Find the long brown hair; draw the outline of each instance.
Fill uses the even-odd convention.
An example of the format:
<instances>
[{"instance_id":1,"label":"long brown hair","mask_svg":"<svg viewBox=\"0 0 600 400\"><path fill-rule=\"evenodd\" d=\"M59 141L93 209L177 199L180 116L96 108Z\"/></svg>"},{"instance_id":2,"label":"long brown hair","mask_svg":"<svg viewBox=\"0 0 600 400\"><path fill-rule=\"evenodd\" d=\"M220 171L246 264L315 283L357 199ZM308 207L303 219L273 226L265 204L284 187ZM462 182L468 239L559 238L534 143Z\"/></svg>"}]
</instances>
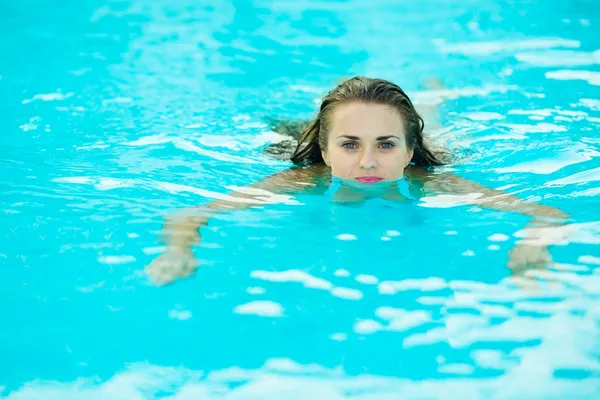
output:
<instances>
[{"instance_id":1,"label":"long brown hair","mask_svg":"<svg viewBox=\"0 0 600 400\"><path fill-rule=\"evenodd\" d=\"M304 129L299 138L297 146L291 158L292 162L297 165L311 165L324 163L321 151L327 149L327 137L333 112L337 106L353 101L389 105L399 112L405 124L407 146L415 152L411 161L415 166L426 167L433 167L443 165L440 156L432 151L423 136L424 122L409 98L401 88L395 84L385 80L358 76L344 81L326 95L322 100L318 114Z\"/></svg>"}]
</instances>

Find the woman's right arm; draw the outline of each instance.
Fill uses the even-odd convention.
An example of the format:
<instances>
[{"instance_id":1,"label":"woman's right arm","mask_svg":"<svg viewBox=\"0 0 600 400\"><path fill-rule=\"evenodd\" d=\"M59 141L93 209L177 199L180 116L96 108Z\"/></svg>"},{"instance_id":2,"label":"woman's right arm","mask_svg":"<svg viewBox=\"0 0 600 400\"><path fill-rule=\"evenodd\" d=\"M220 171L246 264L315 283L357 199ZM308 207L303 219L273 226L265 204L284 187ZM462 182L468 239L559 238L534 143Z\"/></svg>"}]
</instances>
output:
<instances>
[{"instance_id":1,"label":"woman's right arm","mask_svg":"<svg viewBox=\"0 0 600 400\"><path fill-rule=\"evenodd\" d=\"M317 187L318 178L323 175L323 167L311 167L309 168L296 168L288 169L268 177L254 184L241 188L230 194L202 206L187 208L167 217L160 237L166 246L164 253L155 260L146 268L146 272L154 283L162 285L170 283L177 279L191 276L196 270L198 263L191 248L201 241L200 229L207 224L211 217L219 213L245 209L262 205L278 203L287 200L286 196L309 192Z\"/></svg>"}]
</instances>

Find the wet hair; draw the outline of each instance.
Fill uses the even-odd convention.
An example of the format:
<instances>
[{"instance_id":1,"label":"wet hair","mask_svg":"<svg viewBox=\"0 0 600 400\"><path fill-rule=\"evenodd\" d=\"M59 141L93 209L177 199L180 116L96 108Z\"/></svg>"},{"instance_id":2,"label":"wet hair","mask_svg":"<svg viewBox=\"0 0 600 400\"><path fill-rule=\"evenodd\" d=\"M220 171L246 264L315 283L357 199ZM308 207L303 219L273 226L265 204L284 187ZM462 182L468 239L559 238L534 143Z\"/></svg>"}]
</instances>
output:
<instances>
[{"instance_id":1,"label":"wet hair","mask_svg":"<svg viewBox=\"0 0 600 400\"><path fill-rule=\"evenodd\" d=\"M300 135L297 139L297 146L291 157L292 163L302 166L323 164L322 151L327 149L327 137L330 130L333 113L338 106L351 102L361 102L369 104L378 104L390 106L399 112L405 125L406 143L408 148L413 151L412 165L428 168L443 165L441 154L435 153L425 139L423 134L424 122L409 98L401 88L394 83L384 80L358 76L344 81L326 95L322 100L319 110L315 119L304 125Z\"/></svg>"}]
</instances>

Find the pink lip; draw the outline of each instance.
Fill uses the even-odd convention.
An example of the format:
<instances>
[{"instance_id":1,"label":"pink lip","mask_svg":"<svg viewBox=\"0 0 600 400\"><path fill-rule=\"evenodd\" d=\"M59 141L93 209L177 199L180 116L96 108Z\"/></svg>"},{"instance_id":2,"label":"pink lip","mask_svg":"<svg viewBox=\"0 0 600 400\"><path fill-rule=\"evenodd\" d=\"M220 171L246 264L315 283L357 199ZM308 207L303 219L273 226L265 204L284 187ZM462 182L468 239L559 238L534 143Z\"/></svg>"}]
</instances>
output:
<instances>
[{"instance_id":1,"label":"pink lip","mask_svg":"<svg viewBox=\"0 0 600 400\"><path fill-rule=\"evenodd\" d=\"M356 178L357 181L363 183L374 183L382 181L383 179L378 177L372 176L364 176Z\"/></svg>"}]
</instances>

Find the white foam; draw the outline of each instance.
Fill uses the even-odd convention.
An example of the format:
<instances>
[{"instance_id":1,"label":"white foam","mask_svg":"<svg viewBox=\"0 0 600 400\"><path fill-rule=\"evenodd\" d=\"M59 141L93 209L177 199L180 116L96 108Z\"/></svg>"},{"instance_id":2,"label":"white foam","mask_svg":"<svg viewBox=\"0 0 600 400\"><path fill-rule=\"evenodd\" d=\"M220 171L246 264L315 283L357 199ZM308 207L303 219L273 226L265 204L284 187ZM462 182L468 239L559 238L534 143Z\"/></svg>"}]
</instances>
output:
<instances>
[{"instance_id":1,"label":"white foam","mask_svg":"<svg viewBox=\"0 0 600 400\"><path fill-rule=\"evenodd\" d=\"M585 190L572 193L567 195L563 195L563 197L575 198L580 197L595 197L600 195L600 187L596 187L598 188L592 188Z\"/></svg>"},{"instance_id":2,"label":"white foam","mask_svg":"<svg viewBox=\"0 0 600 400\"><path fill-rule=\"evenodd\" d=\"M554 124L550 123L538 123L536 124L504 124L498 125L508 128L513 132L520 134L541 133L561 132L565 132L568 130L567 127Z\"/></svg>"},{"instance_id":3,"label":"white foam","mask_svg":"<svg viewBox=\"0 0 600 400\"><path fill-rule=\"evenodd\" d=\"M233 150L239 150L241 147L239 142L237 138L233 136L229 135L204 135L195 139L196 141L205 147L220 147L227 148Z\"/></svg>"},{"instance_id":4,"label":"white foam","mask_svg":"<svg viewBox=\"0 0 600 400\"><path fill-rule=\"evenodd\" d=\"M214 160L236 163L249 164L257 164L257 161L247 158L232 155L225 153L204 149L195 145L192 143L182 139L177 138L172 140L172 144L179 149L196 153L196 154L207 157Z\"/></svg>"},{"instance_id":5,"label":"white foam","mask_svg":"<svg viewBox=\"0 0 600 400\"><path fill-rule=\"evenodd\" d=\"M574 70L560 70L556 71L552 71L546 72L545 77L549 79L560 80L582 80L586 81L590 84L596 86L600 86L600 72L596 71Z\"/></svg>"},{"instance_id":6,"label":"white foam","mask_svg":"<svg viewBox=\"0 0 600 400\"><path fill-rule=\"evenodd\" d=\"M478 304L477 307L483 316L484 315L490 317L499 317L506 318L514 316L514 310L505 306L499 305Z\"/></svg>"},{"instance_id":7,"label":"white foam","mask_svg":"<svg viewBox=\"0 0 600 400\"><path fill-rule=\"evenodd\" d=\"M263 288L261 287L248 287L246 290L247 293L254 295L259 295L267 293L265 292L267 291Z\"/></svg>"},{"instance_id":8,"label":"white foam","mask_svg":"<svg viewBox=\"0 0 600 400\"><path fill-rule=\"evenodd\" d=\"M359 290L350 288L340 287L336 287L331 290L331 293L333 296L349 300L359 300L363 298L363 293Z\"/></svg>"},{"instance_id":9,"label":"white foam","mask_svg":"<svg viewBox=\"0 0 600 400\"><path fill-rule=\"evenodd\" d=\"M264 123L262 122L258 122L254 121L256 122L245 122L235 127L237 129L254 129L259 128L257 129L265 128L268 126Z\"/></svg>"},{"instance_id":10,"label":"white foam","mask_svg":"<svg viewBox=\"0 0 600 400\"><path fill-rule=\"evenodd\" d=\"M537 372L544 364L544 355L553 354L548 348L541 351L537 348L524 348L523 352L510 357L514 362L504 363L505 358L501 353L487 350L475 350L471 354L480 366L498 369L514 367L500 378L492 377L431 378L418 380L368 374L348 375L340 368L332 369L317 365L302 365L291 360L287 362L267 360L264 367L259 369L245 369L238 367L230 367L206 373L179 366L175 367L156 366L148 363L132 363L104 380L82 377L70 382L60 381L52 378L48 380L34 379L5 394L7 400L37 399L52 400L73 400L77 399L96 400L109 398L113 400L139 400L158 397L167 393L174 400L189 400L193 399L214 400L254 399L271 400L277 399L370 400L414 399L422 398L425 392L429 398L452 398L477 399L485 392L495 398L587 398L600 384L600 379L590 377L583 380L556 379L551 373L541 375ZM568 351L579 351L571 345L560 353L562 363ZM529 391L525 383L531 380L531 376L535 376L536 385ZM281 367L289 369L293 372L281 373ZM554 357L550 357L554 364L560 367ZM231 385L232 382L244 382L239 385Z\"/></svg>"},{"instance_id":11,"label":"white foam","mask_svg":"<svg viewBox=\"0 0 600 400\"><path fill-rule=\"evenodd\" d=\"M600 167L596 168L590 169L562 178L548 182L544 185L549 186L558 186L574 184L579 184L592 182L596 181L600 181Z\"/></svg>"},{"instance_id":12,"label":"white foam","mask_svg":"<svg viewBox=\"0 0 600 400\"><path fill-rule=\"evenodd\" d=\"M408 279L400 281L383 281L378 286L379 294L394 294L400 291L412 290L429 291L435 291L447 288L447 284L443 279L435 277L431 277L423 279Z\"/></svg>"},{"instance_id":13,"label":"white foam","mask_svg":"<svg viewBox=\"0 0 600 400\"><path fill-rule=\"evenodd\" d=\"M149 247L146 247L142 248L142 252L147 255L153 255L160 254L164 252L166 248L165 246L153 246Z\"/></svg>"},{"instance_id":14,"label":"white foam","mask_svg":"<svg viewBox=\"0 0 600 400\"><path fill-rule=\"evenodd\" d=\"M478 349L476 350L472 350L470 354L476 364L483 368L490 369L494 369L503 370L508 368L513 367L518 364L518 360L509 358L502 352L498 350L482 349Z\"/></svg>"},{"instance_id":15,"label":"white foam","mask_svg":"<svg viewBox=\"0 0 600 400\"><path fill-rule=\"evenodd\" d=\"M266 370L272 371L280 373L281 372L296 374L326 374L332 371L320 365L315 363L307 364L302 364L294 361L288 358L272 358L265 361L263 368Z\"/></svg>"},{"instance_id":16,"label":"white foam","mask_svg":"<svg viewBox=\"0 0 600 400\"><path fill-rule=\"evenodd\" d=\"M469 375L473 373L474 369L473 365L456 363L454 364L445 364L438 367L438 371L444 373L460 375Z\"/></svg>"},{"instance_id":17,"label":"white foam","mask_svg":"<svg viewBox=\"0 0 600 400\"><path fill-rule=\"evenodd\" d=\"M250 121L252 117L250 115L246 114L239 114L232 117L232 120L236 122L243 121Z\"/></svg>"},{"instance_id":18,"label":"white foam","mask_svg":"<svg viewBox=\"0 0 600 400\"><path fill-rule=\"evenodd\" d=\"M65 183L86 184L90 184L94 182L93 178L87 177L65 177L61 178L56 178L51 180L54 182Z\"/></svg>"},{"instance_id":19,"label":"white foam","mask_svg":"<svg viewBox=\"0 0 600 400\"><path fill-rule=\"evenodd\" d=\"M234 313L241 314L255 315L265 317L280 317L283 315L284 311L283 307L279 304L275 302L271 301L263 300L257 300L245 304L239 305L234 308Z\"/></svg>"},{"instance_id":20,"label":"white foam","mask_svg":"<svg viewBox=\"0 0 600 400\"><path fill-rule=\"evenodd\" d=\"M344 241L350 241L357 240L357 236L352 234L347 234L340 234L336 236L336 239Z\"/></svg>"},{"instance_id":21,"label":"white foam","mask_svg":"<svg viewBox=\"0 0 600 400\"><path fill-rule=\"evenodd\" d=\"M446 100L451 100L466 97L484 97L492 93L506 93L512 90L518 90L520 87L513 85L488 85L480 88L476 87L468 87L457 89L452 89L430 90L411 93L415 104L421 104L434 105L439 104Z\"/></svg>"},{"instance_id":22,"label":"white foam","mask_svg":"<svg viewBox=\"0 0 600 400\"><path fill-rule=\"evenodd\" d=\"M361 320L356 322L353 328L353 331L358 334L367 335L375 333L384 329L383 325L377 321L367 319L365 320Z\"/></svg>"},{"instance_id":23,"label":"white foam","mask_svg":"<svg viewBox=\"0 0 600 400\"><path fill-rule=\"evenodd\" d=\"M57 101L66 99L73 96L74 94L75 93L71 92L65 94L57 92L56 93L38 94L34 95L32 98L23 100L21 104L27 104L33 101L39 100L42 101L46 102L51 101Z\"/></svg>"},{"instance_id":24,"label":"white foam","mask_svg":"<svg viewBox=\"0 0 600 400\"><path fill-rule=\"evenodd\" d=\"M413 334L406 338L403 342L403 346L406 348L422 345L429 345L443 342L447 340L448 336L445 328L441 327L437 327L429 330L423 333L417 333Z\"/></svg>"},{"instance_id":25,"label":"white foam","mask_svg":"<svg viewBox=\"0 0 600 400\"><path fill-rule=\"evenodd\" d=\"M588 66L598 64L600 64L600 51L591 52L567 50L548 50L546 51L530 52L518 53L515 56L518 61L541 67L567 67Z\"/></svg>"},{"instance_id":26,"label":"white foam","mask_svg":"<svg viewBox=\"0 0 600 400\"><path fill-rule=\"evenodd\" d=\"M334 272L334 276L341 277L346 277L350 276L350 272L347 270L343 269L339 269Z\"/></svg>"},{"instance_id":27,"label":"white foam","mask_svg":"<svg viewBox=\"0 0 600 400\"><path fill-rule=\"evenodd\" d=\"M500 250L500 246L496 245L490 245L486 248L489 250L494 251Z\"/></svg>"},{"instance_id":28,"label":"white foam","mask_svg":"<svg viewBox=\"0 0 600 400\"><path fill-rule=\"evenodd\" d=\"M389 322L386 330L399 332L400 331L405 331L431 321L431 316L428 312L420 310L414 311L409 311L402 309L385 306L376 308L375 315L380 318Z\"/></svg>"},{"instance_id":29,"label":"white foam","mask_svg":"<svg viewBox=\"0 0 600 400\"><path fill-rule=\"evenodd\" d=\"M516 40L490 41L482 42L447 43L443 40L438 40L434 42L443 53L462 54L468 56L487 56L500 53L513 53L517 51L535 49L545 49L558 47L567 48L580 48L580 42L575 40L567 40L560 38L523 38Z\"/></svg>"},{"instance_id":30,"label":"white foam","mask_svg":"<svg viewBox=\"0 0 600 400\"><path fill-rule=\"evenodd\" d=\"M112 265L131 263L136 261L136 257L129 255L124 255L120 256L101 256L97 258L100 263Z\"/></svg>"},{"instance_id":31,"label":"white foam","mask_svg":"<svg viewBox=\"0 0 600 400\"><path fill-rule=\"evenodd\" d=\"M29 131L38 129L39 125L35 119L36 118L32 118L29 123L24 124L19 126L20 129L25 132L29 132Z\"/></svg>"},{"instance_id":32,"label":"white foam","mask_svg":"<svg viewBox=\"0 0 600 400\"><path fill-rule=\"evenodd\" d=\"M600 265L600 257L598 257L590 255L583 255L578 258L578 262L580 263L589 264Z\"/></svg>"},{"instance_id":33,"label":"white foam","mask_svg":"<svg viewBox=\"0 0 600 400\"><path fill-rule=\"evenodd\" d=\"M192 312L188 310L180 310L174 309L169 311L169 318L174 319L183 320L187 320L191 318L192 316Z\"/></svg>"},{"instance_id":34,"label":"white foam","mask_svg":"<svg viewBox=\"0 0 600 400\"><path fill-rule=\"evenodd\" d=\"M225 200L229 202L236 203L259 204L265 204L261 200L231 196L187 185L156 181L153 184L155 189L161 190L170 193L192 193L207 198L212 199Z\"/></svg>"},{"instance_id":35,"label":"white foam","mask_svg":"<svg viewBox=\"0 0 600 400\"><path fill-rule=\"evenodd\" d=\"M113 98L103 99L102 102L103 105L114 103L119 104L129 104L133 103L133 99L129 97L115 97Z\"/></svg>"},{"instance_id":36,"label":"white foam","mask_svg":"<svg viewBox=\"0 0 600 400\"><path fill-rule=\"evenodd\" d=\"M424 305L437 306L443 305L447 302L447 298L439 296L422 296L416 299L417 302Z\"/></svg>"},{"instance_id":37,"label":"white foam","mask_svg":"<svg viewBox=\"0 0 600 400\"><path fill-rule=\"evenodd\" d=\"M104 178L100 178L98 182L94 185L97 190L109 190L123 188L131 187L135 185L136 181L132 179L126 179Z\"/></svg>"},{"instance_id":38,"label":"white foam","mask_svg":"<svg viewBox=\"0 0 600 400\"><path fill-rule=\"evenodd\" d=\"M184 128L189 129L194 129L203 128L207 126L207 124L205 123L195 123L191 124L184 126Z\"/></svg>"},{"instance_id":39,"label":"white foam","mask_svg":"<svg viewBox=\"0 0 600 400\"><path fill-rule=\"evenodd\" d=\"M124 143L126 145L136 147L146 146L153 145L168 143L172 142L175 139L164 134L158 134L156 135L152 135L143 137L136 140Z\"/></svg>"},{"instance_id":40,"label":"white foam","mask_svg":"<svg viewBox=\"0 0 600 400\"><path fill-rule=\"evenodd\" d=\"M327 89L319 87L308 86L304 85L291 85L290 88L291 90L300 92L309 93L320 95L327 91Z\"/></svg>"},{"instance_id":41,"label":"white foam","mask_svg":"<svg viewBox=\"0 0 600 400\"><path fill-rule=\"evenodd\" d=\"M539 174L551 174L567 166L577 164L591 160L596 154L592 151L576 152L571 150L567 150L556 154L551 158L546 158L536 159L516 164L512 166L492 169L495 171L501 173L524 172Z\"/></svg>"},{"instance_id":42,"label":"white foam","mask_svg":"<svg viewBox=\"0 0 600 400\"><path fill-rule=\"evenodd\" d=\"M594 99L582 98L581 100L580 98L578 105L581 105L595 111L600 111L600 100L596 99Z\"/></svg>"},{"instance_id":43,"label":"white foam","mask_svg":"<svg viewBox=\"0 0 600 400\"><path fill-rule=\"evenodd\" d=\"M251 272L250 276L254 278L259 279L276 282L293 282L302 283L304 287L308 288L317 289L329 290L333 288L333 284L325 279L315 277L305 271L293 269L295 270L286 270L281 272L257 270Z\"/></svg>"},{"instance_id":44,"label":"white foam","mask_svg":"<svg viewBox=\"0 0 600 400\"><path fill-rule=\"evenodd\" d=\"M197 142L206 147L220 147L232 150L251 149L255 149L271 143L277 143L286 140L290 140L289 136L284 135L271 131L266 130L256 134L249 135L249 134L226 135L218 134L204 135L196 139Z\"/></svg>"},{"instance_id":45,"label":"white foam","mask_svg":"<svg viewBox=\"0 0 600 400\"><path fill-rule=\"evenodd\" d=\"M375 309L375 315L379 318L386 320L392 320L403 316L408 312L405 310L387 306L382 306Z\"/></svg>"},{"instance_id":46,"label":"white foam","mask_svg":"<svg viewBox=\"0 0 600 400\"><path fill-rule=\"evenodd\" d=\"M504 234L494 234L490 236L489 235L488 240L495 242L501 242L509 240L509 236L508 236Z\"/></svg>"},{"instance_id":47,"label":"white foam","mask_svg":"<svg viewBox=\"0 0 600 400\"><path fill-rule=\"evenodd\" d=\"M110 146L106 144L103 142L97 142L97 143L89 145L83 146L77 146L76 149L78 151L82 151L80 150L86 151L98 149L105 149L109 147Z\"/></svg>"},{"instance_id":48,"label":"white foam","mask_svg":"<svg viewBox=\"0 0 600 400\"><path fill-rule=\"evenodd\" d=\"M378 283L379 281L377 277L372 275L362 274L358 274L355 278L357 282L364 284L373 285Z\"/></svg>"},{"instance_id":49,"label":"white foam","mask_svg":"<svg viewBox=\"0 0 600 400\"><path fill-rule=\"evenodd\" d=\"M474 121L487 121L504 119L504 116L498 113L492 112L466 112L468 113L463 113L462 116L463 116Z\"/></svg>"},{"instance_id":50,"label":"white foam","mask_svg":"<svg viewBox=\"0 0 600 400\"><path fill-rule=\"evenodd\" d=\"M88 293L92 292L104 286L105 282L103 281L87 286L77 286L76 289L77 290L81 292Z\"/></svg>"},{"instance_id":51,"label":"white foam","mask_svg":"<svg viewBox=\"0 0 600 400\"><path fill-rule=\"evenodd\" d=\"M512 109L508 111L508 114L517 115L534 115L542 117L548 117L552 115L554 111L553 109L540 109L526 110L516 109ZM514 125L505 124L504 126L519 126L518 124Z\"/></svg>"},{"instance_id":52,"label":"white foam","mask_svg":"<svg viewBox=\"0 0 600 400\"><path fill-rule=\"evenodd\" d=\"M509 114L520 115L526 115L532 118L535 116L543 119L551 116L555 114L559 116L570 117L579 120L588 116L587 112L568 109L561 109L557 107L552 109L544 108L546 109L529 109L525 110L519 109L512 109L508 111ZM539 123L535 125L521 124L505 124L499 125L511 128L520 132L526 133L547 132L560 132L564 131L564 126L545 123Z\"/></svg>"},{"instance_id":53,"label":"white foam","mask_svg":"<svg viewBox=\"0 0 600 400\"><path fill-rule=\"evenodd\" d=\"M348 336L346 333L335 333L330 336L330 339L336 341L341 342L347 340Z\"/></svg>"}]
</instances>

